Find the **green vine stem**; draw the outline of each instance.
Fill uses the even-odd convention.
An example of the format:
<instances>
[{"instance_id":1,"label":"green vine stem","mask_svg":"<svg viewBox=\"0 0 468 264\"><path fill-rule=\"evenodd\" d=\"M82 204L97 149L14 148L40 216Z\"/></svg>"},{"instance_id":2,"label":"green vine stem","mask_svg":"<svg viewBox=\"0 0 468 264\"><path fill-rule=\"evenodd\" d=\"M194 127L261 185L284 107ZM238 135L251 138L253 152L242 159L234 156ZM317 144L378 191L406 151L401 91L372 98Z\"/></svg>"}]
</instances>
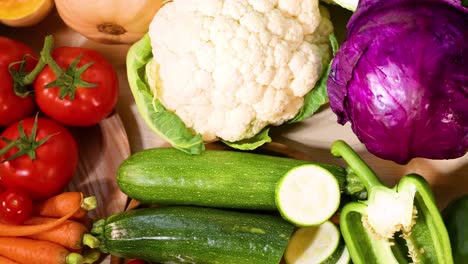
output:
<instances>
[{"instance_id":1,"label":"green vine stem","mask_svg":"<svg viewBox=\"0 0 468 264\"><path fill-rule=\"evenodd\" d=\"M29 95L31 91L27 88L32 84L36 78L47 64L47 58L51 56L52 49L54 48L53 37L48 35L45 39L44 45L40 53L40 57L34 69L29 73L25 71L27 60L31 55L24 56L22 61L14 62L9 65L9 72L13 79L14 90L17 95L21 97L25 97ZM19 64L20 65L19 70L15 70L13 67Z\"/></svg>"},{"instance_id":2,"label":"green vine stem","mask_svg":"<svg viewBox=\"0 0 468 264\"><path fill-rule=\"evenodd\" d=\"M15 93L19 96L24 97L30 94L31 91L28 88L34 81L47 64L56 75L56 80L53 81L45 86L45 88L60 88L59 98L64 99L67 95L69 100L74 100L77 87L84 88L91 88L96 87L96 84L87 82L81 79L81 75L90 67L94 64L94 62L90 62L79 68L77 66L81 58L81 55L74 60L66 70L63 70L52 57L52 51L54 47L54 37L51 35L45 37L43 48L40 53L40 57L38 62L34 69L30 72L26 74L25 69L27 61L27 56L24 57L22 61L13 63L9 65L9 70L14 82L14 87ZM19 70L14 70L13 66L20 64Z\"/></svg>"}]
</instances>

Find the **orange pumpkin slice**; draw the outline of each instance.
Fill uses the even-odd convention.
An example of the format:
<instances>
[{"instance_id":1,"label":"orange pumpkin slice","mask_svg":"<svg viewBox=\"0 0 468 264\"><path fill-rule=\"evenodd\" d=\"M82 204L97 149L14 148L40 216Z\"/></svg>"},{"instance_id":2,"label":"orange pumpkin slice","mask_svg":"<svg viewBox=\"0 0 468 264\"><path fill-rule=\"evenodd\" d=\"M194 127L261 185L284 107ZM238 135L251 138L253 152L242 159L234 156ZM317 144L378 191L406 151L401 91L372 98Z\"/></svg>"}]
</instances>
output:
<instances>
[{"instance_id":1,"label":"orange pumpkin slice","mask_svg":"<svg viewBox=\"0 0 468 264\"><path fill-rule=\"evenodd\" d=\"M0 22L7 25L17 27L23 27L35 25L41 21L49 14L52 9L54 5L54 0L0 0Z\"/></svg>"}]
</instances>

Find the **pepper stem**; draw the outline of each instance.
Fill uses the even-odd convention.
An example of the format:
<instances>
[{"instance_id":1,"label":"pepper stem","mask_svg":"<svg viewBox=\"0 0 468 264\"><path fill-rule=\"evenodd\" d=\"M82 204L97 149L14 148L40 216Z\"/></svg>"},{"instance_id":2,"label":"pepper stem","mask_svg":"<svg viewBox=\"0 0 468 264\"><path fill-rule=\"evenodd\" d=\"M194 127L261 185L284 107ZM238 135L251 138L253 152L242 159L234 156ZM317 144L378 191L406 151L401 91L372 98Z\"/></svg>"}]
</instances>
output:
<instances>
[{"instance_id":1,"label":"pepper stem","mask_svg":"<svg viewBox=\"0 0 468 264\"><path fill-rule=\"evenodd\" d=\"M383 185L383 184L375 173L361 158L347 143L341 140L339 140L334 142L331 148L331 152L333 156L344 159L348 165L352 170L360 179L366 188L367 192L370 193L373 187Z\"/></svg>"}]
</instances>

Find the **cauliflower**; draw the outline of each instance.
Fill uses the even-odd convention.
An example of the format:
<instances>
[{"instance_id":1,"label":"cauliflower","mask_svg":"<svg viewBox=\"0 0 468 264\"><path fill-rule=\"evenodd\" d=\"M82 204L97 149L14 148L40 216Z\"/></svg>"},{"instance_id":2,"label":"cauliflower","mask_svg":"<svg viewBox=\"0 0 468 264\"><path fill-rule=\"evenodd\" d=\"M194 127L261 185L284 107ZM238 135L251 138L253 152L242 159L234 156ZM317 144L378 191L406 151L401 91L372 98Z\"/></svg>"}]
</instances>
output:
<instances>
[{"instance_id":1,"label":"cauliflower","mask_svg":"<svg viewBox=\"0 0 468 264\"><path fill-rule=\"evenodd\" d=\"M304 96L312 90L321 76L331 57L329 37L333 30L326 8L320 7L317 0L175 0L168 3L160 9L151 23L149 32L153 56L153 71L147 75L158 75L158 86L155 81L149 81L156 96L166 109L173 112L184 122L187 127L202 135L203 141L212 141L220 138L226 141L233 142L253 137L269 125L280 125L295 117L304 103Z\"/></svg>"}]
</instances>

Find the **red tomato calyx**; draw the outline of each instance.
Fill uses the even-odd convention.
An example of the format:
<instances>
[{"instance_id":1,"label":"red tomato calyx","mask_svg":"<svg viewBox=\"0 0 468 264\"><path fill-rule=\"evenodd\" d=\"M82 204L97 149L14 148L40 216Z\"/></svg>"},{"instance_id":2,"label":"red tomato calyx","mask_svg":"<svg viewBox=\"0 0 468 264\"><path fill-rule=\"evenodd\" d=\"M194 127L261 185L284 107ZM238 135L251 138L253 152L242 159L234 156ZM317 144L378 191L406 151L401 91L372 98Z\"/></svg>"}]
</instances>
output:
<instances>
[{"instance_id":1,"label":"red tomato calyx","mask_svg":"<svg viewBox=\"0 0 468 264\"><path fill-rule=\"evenodd\" d=\"M26 83L25 78L29 73L26 70L27 60L27 56L29 55L23 56L23 60L16 62L11 63L8 68L10 74L13 80L13 90L18 97L24 98L28 96L32 93L32 88L31 90L29 85L32 83ZM19 65L19 69L15 71L14 66Z\"/></svg>"},{"instance_id":2,"label":"red tomato calyx","mask_svg":"<svg viewBox=\"0 0 468 264\"><path fill-rule=\"evenodd\" d=\"M48 66L50 67L57 77L57 79L47 84L44 88L53 88L58 87L60 90L59 94L59 98L63 100L67 95L69 100L73 101L75 97L76 90L79 86L79 88L93 88L98 85L91 83L85 81L81 79L81 75L90 67L94 64L94 62L90 62L86 64L79 68L77 66L81 58L81 55L76 58L69 66L65 71L62 69L52 57L50 50L48 52L41 52L41 57L46 61ZM50 35L46 37L45 42L53 42L53 36Z\"/></svg>"},{"instance_id":3,"label":"red tomato calyx","mask_svg":"<svg viewBox=\"0 0 468 264\"><path fill-rule=\"evenodd\" d=\"M0 157L1 157L14 147L16 147L19 149L16 153L5 159L0 161L0 162L4 162L16 159L16 158L26 154L34 161L36 157L36 149L47 141L56 134L52 134L36 142L38 115L36 115L30 136L27 136L22 125L23 121L20 121L18 125L18 129L20 137L15 140L8 139L4 137L1 137L2 140L7 143L7 146L0 150Z\"/></svg>"}]
</instances>

